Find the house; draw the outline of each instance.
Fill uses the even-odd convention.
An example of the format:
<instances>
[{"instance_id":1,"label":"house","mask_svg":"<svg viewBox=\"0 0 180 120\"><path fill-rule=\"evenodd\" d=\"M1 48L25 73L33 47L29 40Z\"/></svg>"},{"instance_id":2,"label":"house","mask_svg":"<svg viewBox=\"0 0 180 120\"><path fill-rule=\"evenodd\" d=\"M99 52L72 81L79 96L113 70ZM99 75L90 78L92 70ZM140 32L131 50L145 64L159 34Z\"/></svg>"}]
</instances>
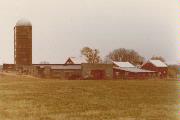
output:
<instances>
[{"instance_id":1,"label":"house","mask_svg":"<svg viewBox=\"0 0 180 120\"><path fill-rule=\"evenodd\" d=\"M146 70L135 67L135 66L128 62L117 62L113 61L113 73L114 79L146 79L151 78L156 76L156 72L154 71Z\"/></svg>"},{"instance_id":2,"label":"house","mask_svg":"<svg viewBox=\"0 0 180 120\"><path fill-rule=\"evenodd\" d=\"M159 60L150 60L146 62L140 67L143 69L155 71L157 72L159 77L164 78L166 78L168 74L168 66L163 62Z\"/></svg>"}]
</instances>

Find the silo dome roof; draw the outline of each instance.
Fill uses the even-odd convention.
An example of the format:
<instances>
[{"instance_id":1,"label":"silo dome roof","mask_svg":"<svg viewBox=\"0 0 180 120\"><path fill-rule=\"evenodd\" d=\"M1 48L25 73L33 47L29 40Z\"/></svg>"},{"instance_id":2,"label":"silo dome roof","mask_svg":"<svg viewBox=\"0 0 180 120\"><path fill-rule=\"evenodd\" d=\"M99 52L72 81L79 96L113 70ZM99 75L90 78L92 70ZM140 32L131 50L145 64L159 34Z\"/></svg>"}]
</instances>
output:
<instances>
[{"instance_id":1,"label":"silo dome roof","mask_svg":"<svg viewBox=\"0 0 180 120\"><path fill-rule=\"evenodd\" d=\"M16 26L32 26L31 22L29 20L25 19L21 19L17 21Z\"/></svg>"}]
</instances>

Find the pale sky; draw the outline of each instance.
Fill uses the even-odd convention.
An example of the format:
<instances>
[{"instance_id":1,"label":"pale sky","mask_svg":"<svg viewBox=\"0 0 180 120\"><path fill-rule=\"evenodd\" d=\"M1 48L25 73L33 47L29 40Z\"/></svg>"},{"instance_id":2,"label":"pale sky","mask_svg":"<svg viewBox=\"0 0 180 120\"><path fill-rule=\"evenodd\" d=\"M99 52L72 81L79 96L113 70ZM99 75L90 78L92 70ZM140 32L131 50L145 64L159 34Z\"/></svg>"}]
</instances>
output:
<instances>
[{"instance_id":1,"label":"pale sky","mask_svg":"<svg viewBox=\"0 0 180 120\"><path fill-rule=\"evenodd\" d=\"M33 63L38 63L45 60L51 63L63 63L66 58L70 56L80 56L80 49L85 46L99 49L102 57L106 55L114 49L123 48L134 49L147 59L154 55L162 56L169 62L177 62L180 57L178 57L178 44L180 45L178 41L180 24L178 27L179 13L179 4L177 0L0 0L0 57L4 63L13 63L13 57L14 53L13 49L14 45L13 34L13 28L18 20L22 18L30 19L33 29Z\"/></svg>"}]
</instances>

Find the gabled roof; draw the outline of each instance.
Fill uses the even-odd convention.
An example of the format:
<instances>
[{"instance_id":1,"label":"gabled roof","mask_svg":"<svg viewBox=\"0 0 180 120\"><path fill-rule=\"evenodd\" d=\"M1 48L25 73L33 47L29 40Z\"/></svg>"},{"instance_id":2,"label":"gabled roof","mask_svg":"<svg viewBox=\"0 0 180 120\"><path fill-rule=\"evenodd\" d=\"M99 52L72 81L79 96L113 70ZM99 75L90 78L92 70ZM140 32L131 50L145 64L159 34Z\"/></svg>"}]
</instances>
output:
<instances>
[{"instance_id":1,"label":"gabled roof","mask_svg":"<svg viewBox=\"0 0 180 120\"><path fill-rule=\"evenodd\" d=\"M159 60L149 60L150 63L157 67L168 67L165 63Z\"/></svg>"},{"instance_id":2,"label":"gabled roof","mask_svg":"<svg viewBox=\"0 0 180 120\"><path fill-rule=\"evenodd\" d=\"M128 68L134 68L135 66L128 62L117 62L113 61L113 65L114 64L119 67Z\"/></svg>"},{"instance_id":3,"label":"gabled roof","mask_svg":"<svg viewBox=\"0 0 180 120\"><path fill-rule=\"evenodd\" d=\"M66 60L65 64L78 64L87 63L87 62L84 58L80 57L80 58L73 57L69 57L67 61Z\"/></svg>"}]
</instances>

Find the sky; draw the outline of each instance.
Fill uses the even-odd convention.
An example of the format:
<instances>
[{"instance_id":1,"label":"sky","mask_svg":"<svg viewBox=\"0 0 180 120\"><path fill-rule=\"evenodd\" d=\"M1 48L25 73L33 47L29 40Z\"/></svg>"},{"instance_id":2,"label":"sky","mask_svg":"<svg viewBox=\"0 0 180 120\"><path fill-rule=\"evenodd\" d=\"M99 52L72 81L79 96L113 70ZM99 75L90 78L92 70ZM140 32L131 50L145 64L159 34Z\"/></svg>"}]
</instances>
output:
<instances>
[{"instance_id":1,"label":"sky","mask_svg":"<svg viewBox=\"0 0 180 120\"><path fill-rule=\"evenodd\" d=\"M14 44L13 29L17 21L22 18L30 20L33 28L33 63L39 63L42 61L48 61L51 63L63 63L67 57L80 57L80 49L86 46L99 49L103 58L105 56L114 49L121 48L133 49L136 51L147 59L153 56L162 56L170 63L175 63L179 62L180 57L178 54L180 42L179 37L180 34L179 11L180 2L176 0L12 0L0 0L0 57L3 63L14 63Z\"/></svg>"}]
</instances>

